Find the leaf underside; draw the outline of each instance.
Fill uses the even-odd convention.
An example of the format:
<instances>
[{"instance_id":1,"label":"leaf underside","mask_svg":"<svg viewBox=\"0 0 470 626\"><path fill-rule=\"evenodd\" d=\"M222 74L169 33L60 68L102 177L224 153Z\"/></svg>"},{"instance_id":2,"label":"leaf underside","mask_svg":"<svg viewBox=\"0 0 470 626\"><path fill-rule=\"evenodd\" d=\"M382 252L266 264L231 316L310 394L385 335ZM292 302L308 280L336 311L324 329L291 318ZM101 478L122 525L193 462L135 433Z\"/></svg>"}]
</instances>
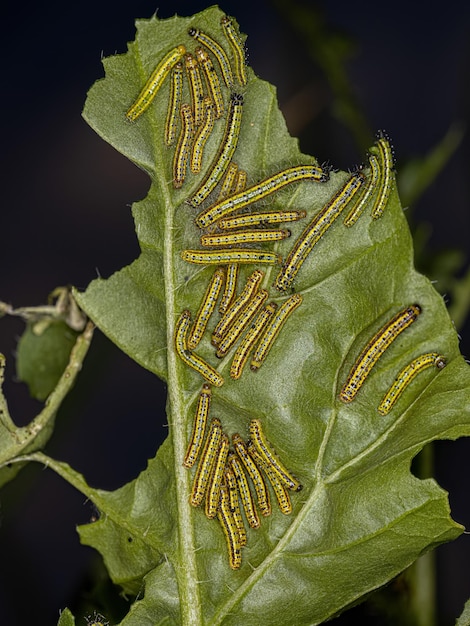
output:
<instances>
[{"instance_id":1,"label":"leaf underside","mask_svg":"<svg viewBox=\"0 0 470 626\"><path fill-rule=\"evenodd\" d=\"M304 490L292 496L294 512L286 517L276 510L255 531L250 529L240 571L229 570L225 539L219 525L188 505L192 473L181 466L203 380L177 358L173 346L174 323L184 308L196 312L213 269L189 265L180 258L181 249L200 248L200 232L193 220L197 212L183 202L195 191L203 175L189 175L181 190L171 187L173 150L164 145L163 129L170 89L166 81L148 111L132 124L125 121L125 113L159 60L173 47L182 43L192 52L196 44L186 32L193 25L222 42L221 11L215 6L191 18L138 20L136 39L125 54L104 59L106 76L91 88L83 114L88 123L108 142L151 176L149 196L132 206L141 253L137 260L108 278L94 280L84 293L75 293L79 304L93 320L124 352L168 383L168 438L140 477L114 492L94 492L102 518L79 529L82 541L101 552L113 580L128 593L138 595L122 625L187 624L319 624L391 579L424 552L459 535L463 529L450 518L447 495L432 479L420 480L410 473L410 462L427 442L470 434L470 370L459 352L457 337L443 301L428 280L414 270L412 240L394 187L382 218L374 221L367 210L354 227L347 230L339 219L311 253L293 287L303 295L303 303L288 320L263 367L256 374L247 369L238 381L229 379L230 357L218 361L206 336L196 351L221 371L226 383L213 391L212 413L221 419L224 431L246 435L250 418L258 418L281 458L302 482ZM317 162L299 152L297 140L290 137L277 104L275 89L249 71L241 133L234 161L248 172L248 185L289 166ZM345 406L337 395L358 353L371 336L400 309L418 302L424 312L382 357L354 402ZM291 186L266 200L264 208L306 210L310 220L349 177L346 172L336 172L324 183L305 182ZM423 372L386 417L378 415L377 406L399 369L418 355L432 350L444 354L448 364L440 373ZM271 287L279 268L267 269L263 285L278 304L286 297ZM291 224L292 238L275 245L284 258L305 224L300 222ZM225 125L220 121L208 143L207 153L216 153ZM255 267L242 269L242 282Z\"/></svg>"}]
</instances>

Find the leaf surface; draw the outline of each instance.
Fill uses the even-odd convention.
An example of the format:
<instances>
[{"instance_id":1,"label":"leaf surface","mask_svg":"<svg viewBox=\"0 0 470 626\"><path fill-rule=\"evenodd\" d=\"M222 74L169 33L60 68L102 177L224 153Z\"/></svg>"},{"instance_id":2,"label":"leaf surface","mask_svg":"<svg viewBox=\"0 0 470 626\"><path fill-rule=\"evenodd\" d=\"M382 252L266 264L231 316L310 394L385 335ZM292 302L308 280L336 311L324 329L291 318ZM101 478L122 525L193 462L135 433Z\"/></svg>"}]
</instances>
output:
<instances>
[{"instance_id":1,"label":"leaf surface","mask_svg":"<svg viewBox=\"0 0 470 626\"><path fill-rule=\"evenodd\" d=\"M186 32L192 25L223 41L218 7L188 18L138 20L136 40L125 54L103 60L106 76L90 89L84 112L85 120L107 141L150 175L149 196L132 206L141 252L139 258L107 279L98 279L75 298L88 315L123 351L167 382L169 437L139 478L113 493L90 490L89 495L101 509L101 520L80 528L82 541L100 550L113 580L138 598L122 622L123 626L153 624L257 624L296 625L320 623L391 579L424 552L459 535L463 529L450 518L447 495L432 479L420 480L410 473L410 461L428 442L440 438L453 439L470 433L470 370L459 352L457 336L442 300L428 280L414 270L412 241L394 185L383 218L372 221L368 212L349 230L338 219L318 244L298 274L294 289L305 299L285 325L265 364L256 374L247 369L237 382L229 378L230 356L218 361L207 336L196 350L226 378L222 387L213 391L213 414L220 418L225 432L246 435L250 418L259 418L281 458L302 482L304 490L292 496L294 513L286 517L277 510L249 535L240 571L230 571L224 537L219 525L188 505L192 472L181 467L203 379L177 359L173 344L174 325L183 308L196 312L213 269L188 265L179 256L183 249L200 247L195 211L184 202L194 192L203 176L189 175L181 190L171 187L173 151L164 145L163 132L169 89L166 82L145 115L130 125L124 115L159 60L173 47L182 43L192 51L196 45ZM290 137L278 108L274 88L249 72L241 133L234 160L248 172L248 185L291 165L315 163L315 158L300 153L297 141ZM341 404L337 395L358 353L374 333L399 310L418 302L424 312L384 355L353 403ZM349 177L345 172L332 173L327 183L306 182L291 186L266 200L264 208L306 210L310 220ZM436 375L428 371L409 387L388 417L379 416L377 406L400 369L419 354L432 351L442 352L449 364ZM279 304L286 298L271 287L279 268L269 268L262 284ZM293 236L275 246L284 258L305 224L289 225ZM221 122L208 141L208 155L216 154L224 130ZM243 268L242 280L255 268Z\"/></svg>"}]
</instances>

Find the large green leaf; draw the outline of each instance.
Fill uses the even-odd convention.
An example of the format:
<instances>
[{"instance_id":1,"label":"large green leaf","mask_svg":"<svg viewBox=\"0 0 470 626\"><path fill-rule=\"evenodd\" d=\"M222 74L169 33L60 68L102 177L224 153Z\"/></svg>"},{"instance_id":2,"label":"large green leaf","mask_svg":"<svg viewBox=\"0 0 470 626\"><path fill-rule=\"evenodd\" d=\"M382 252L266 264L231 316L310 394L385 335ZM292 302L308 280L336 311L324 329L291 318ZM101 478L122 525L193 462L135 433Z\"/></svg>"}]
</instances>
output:
<instances>
[{"instance_id":1,"label":"large green leaf","mask_svg":"<svg viewBox=\"0 0 470 626\"><path fill-rule=\"evenodd\" d=\"M260 418L269 438L305 488L293 496L294 514L285 517L277 510L255 531L250 531L240 571L230 571L223 534L219 525L188 505L192 473L181 466L202 378L179 361L172 344L175 323L183 308L195 312L213 270L191 266L180 259L181 249L199 247L199 232L194 222L196 212L183 202L197 187L201 177L190 175L180 191L172 189L172 151L162 142L169 87L165 84L148 111L132 125L124 120L126 111L158 61L175 45L195 46L187 31L191 25L221 40L220 11L215 6L192 18L138 20L136 40L125 54L103 60L107 76L91 87L84 111L85 119L103 138L150 174L150 194L132 208L142 255L130 265L106 279L95 280L76 300L100 329L136 361L168 382L168 438L146 470L133 482L112 493L80 487L101 509L101 520L80 528L82 540L102 553L112 579L138 598L121 624L137 626L148 624L318 624L388 581L426 551L459 535L463 529L450 518L447 495L432 479L420 480L410 473L410 461L430 440L470 435L470 371L459 352L457 336L443 302L429 281L414 270L411 238L395 189L381 219L373 222L366 213L351 230L337 222L317 246L300 272L294 287L305 299L282 331L265 364L256 374L246 371L238 382L229 379L230 358L217 361L207 337L197 351L224 375L226 384L213 392L213 413L221 419L225 432L246 435L249 418ZM249 72L240 140L234 158L252 183L287 166L316 162L299 151L297 141L289 136L272 87ZM371 335L400 309L416 301L424 312L384 356L353 404L343 405L337 394L358 352ZM377 405L398 371L416 355L433 350L444 354L449 364L437 375L423 373L386 418L378 414ZM338 171L324 184L308 182L293 186L267 201L270 207L305 209L311 218L349 176ZM279 303L284 297L271 288L277 268L268 269L263 284ZM216 153L224 130L221 122L208 143L209 154ZM292 238L277 245L284 257L304 225L292 225Z\"/></svg>"}]
</instances>

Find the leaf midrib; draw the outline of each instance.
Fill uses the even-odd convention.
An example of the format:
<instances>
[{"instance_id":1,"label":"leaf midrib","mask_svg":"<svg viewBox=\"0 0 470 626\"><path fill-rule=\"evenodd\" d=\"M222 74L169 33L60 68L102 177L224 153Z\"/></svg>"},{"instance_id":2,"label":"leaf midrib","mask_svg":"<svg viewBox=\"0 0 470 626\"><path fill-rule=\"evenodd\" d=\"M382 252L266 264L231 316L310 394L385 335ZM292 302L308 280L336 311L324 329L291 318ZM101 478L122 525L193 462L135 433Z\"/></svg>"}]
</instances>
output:
<instances>
[{"instance_id":1,"label":"leaf midrib","mask_svg":"<svg viewBox=\"0 0 470 626\"><path fill-rule=\"evenodd\" d=\"M185 415L185 405L182 393L178 392L185 387L179 380L176 353L171 348L173 344L173 328L177 313L175 297L177 286L174 274L174 254L173 241L175 208L170 191L170 184L165 175L165 158L156 158L161 144L157 139L160 126L155 116L150 116L151 121L155 163L162 166L156 166L152 177L160 190L161 203L164 211L163 275L165 290L165 317L166 321L168 393L169 398L167 419L172 431L173 457L177 511L179 563L184 563L185 567L174 567L178 583L180 597L181 623L195 625L202 624L202 609L197 582L196 546L190 508L188 504L189 482L188 474L183 467L180 461L184 456L185 448L185 438L184 421L173 419L173 416ZM136 42L135 58L143 70L139 48Z\"/></svg>"}]
</instances>

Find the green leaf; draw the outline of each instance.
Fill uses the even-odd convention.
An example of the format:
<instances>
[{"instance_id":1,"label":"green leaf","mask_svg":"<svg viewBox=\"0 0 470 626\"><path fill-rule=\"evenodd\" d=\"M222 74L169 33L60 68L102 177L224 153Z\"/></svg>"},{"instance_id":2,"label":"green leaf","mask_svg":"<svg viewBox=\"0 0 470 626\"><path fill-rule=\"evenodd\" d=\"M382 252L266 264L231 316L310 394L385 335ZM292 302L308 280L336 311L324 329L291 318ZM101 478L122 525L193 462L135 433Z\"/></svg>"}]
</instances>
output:
<instances>
[{"instance_id":1,"label":"green leaf","mask_svg":"<svg viewBox=\"0 0 470 626\"><path fill-rule=\"evenodd\" d=\"M75 626L75 619L73 615L69 609L65 608L61 613L60 616L57 626Z\"/></svg>"},{"instance_id":2,"label":"green leaf","mask_svg":"<svg viewBox=\"0 0 470 626\"><path fill-rule=\"evenodd\" d=\"M382 218L373 222L367 212L351 230L336 222L307 259L294 286L305 299L286 324L262 368L255 374L247 370L237 382L229 378L230 357L217 361L207 337L196 350L225 376L225 385L213 391L213 414L220 418L225 432L246 435L249 418L259 418L282 459L303 483L305 489L293 495L294 513L286 517L277 510L249 535L240 571L230 570L221 526L187 503L193 474L181 466L191 428L202 378L178 359L173 346L174 325L183 308L196 312L213 269L190 266L179 257L182 249L200 247L194 212L184 201L196 190L201 177L189 175L181 190L171 188L173 151L163 144L163 128L168 102L168 83L163 86L149 109L133 125L125 121L125 113L159 60L173 47L180 44L195 48L187 29L193 25L223 42L219 8L213 7L191 18L138 20L136 38L126 54L104 59L106 77L91 88L84 110L85 119L104 139L150 174L151 186L148 197L132 206L141 253L135 262L106 279L94 280L84 293L75 293L79 305L122 350L168 383L168 438L140 477L114 492L84 489L102 513L99 521L80 528L82 541L101 552L113 580L138 598L121 624L128 626L151 624L250 624L303 625L323 622L391 579L425 552L458 536L463 529L450 518L447 494L432 479L420 480L410 473L411 460L427 443L440 438L451 439L470 434L470 370L459 352L458 339L444 304L428 279L414 270L412 242L395 187ZM288 166L316 162L299 151L297 141L289 136L277 105L275 89L249 72L240 140L235 155L237 164L248 172L249 185ZM361 348L379 328L399 310L419 302L424 313L384 355L353 403L344 406L338 399L339 390ZM305 209L311 219L349 177L338 171L324 184L309 182L294 185L267 200L268 207ZM378 403L400 369L420 353L440 351L449 363L438 373L421 373L386 418L377 414ZM293 223L291 239L278 244L279 253L285 256L305 225ZM285 298L271 288L278 269L270 268L263 283L277 303ZM207 146L209 155L216 154L224 127L219 123ZM242 269L243 281L252 267Z\"/></svg>"},{"instance_id":3,"label":"green leaf","mask_svg":"<svg viewBox=\"0 0 470 626\"><path fill-rule=\"evenodd\" d=\"M72 330L64 321L51 321L43 331L39 333L35 331L36 323L28 323L26 328L18 343L17 362L17 370L18 378L23 382L27 383L31 396L39 400L45 400L53 390L57 384L68 362L71 351L78 335L77 331Z\"/></svg>"},{"instance_id":4,"label":"green leaf","mask_svg":"<svg viewBox=\"0 0 470 626\"><path fill-rule=\"evenodd\" d=\"M4 356L0 354L0 486L14 478L22 466L18 459L44 447L52 434L56 415L64 399L72 387L86 355L93 335L93 326L90 322L83 332L77 338L57 384L48 397L44 407L40 412L27 426L17 427L9 413L7 402L2 390L5 366L6 365Z\"/></svg>"}]
</instances>

